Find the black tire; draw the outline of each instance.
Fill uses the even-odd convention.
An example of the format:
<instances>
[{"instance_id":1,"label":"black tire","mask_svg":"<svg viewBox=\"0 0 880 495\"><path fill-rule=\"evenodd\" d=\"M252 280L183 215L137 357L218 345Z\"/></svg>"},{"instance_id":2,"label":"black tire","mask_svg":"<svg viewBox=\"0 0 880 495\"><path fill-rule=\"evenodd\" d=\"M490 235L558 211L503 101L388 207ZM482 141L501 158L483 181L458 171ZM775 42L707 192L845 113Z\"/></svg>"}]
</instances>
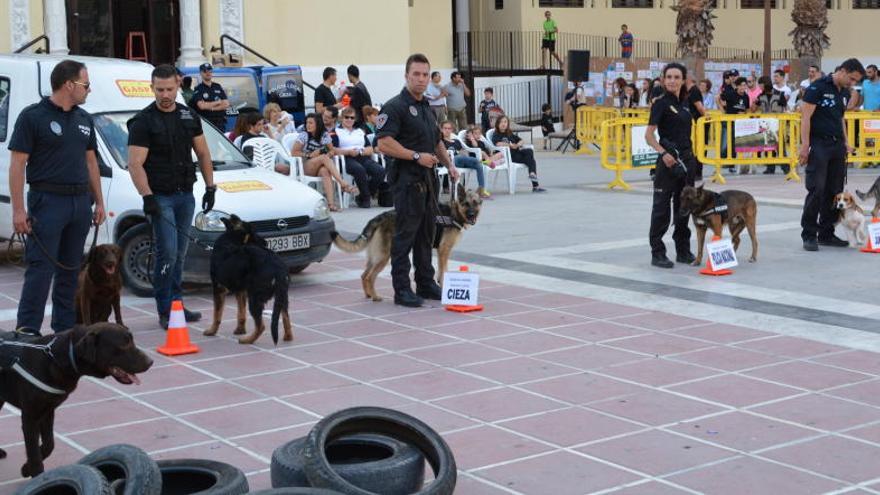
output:
<instances>
[{"instance_id":1,"label":"black tire","mask_svg":"<svg viewBox=\"0 0 880 495\"><path fill-rule=\"evenodd\" d=\"M386 436L363 434L343 437L329 443L325 454L335 472L353 485L370 492L380 492L384 495L408 495L417 491L424 485L424 457L419 450L407 444ZM311 487L305 472L302 449L306 441L304 437L287 443L277 448L273 453L270 466L272 487Z\"/></svg>"},{"instance_id":2,"label":"black tire","mask_svg":"<svg viewBox=\"0 0 880 495\"><path fill-rule=\"evenodd\" d=\"M299 487L285 487L283 488L276 488L258 491L259 492L250 492L250 495L344 495L339 492L331 490L319 488Z\"/></svg>"},{"instance_id":3,"label":"black tire","mask_svg":"<svg viewBox=\"0 0 880 495\"><path fill-rule=\"evenodd\" d=\"M157 464L142 450L134 446L125 444L115 444L98 449L79 460L78 464L91 466L97 468L111 484L111 493L118 495L160 495L162 491L162 478Z\"/></svg>"},{"instance_id":4,"label":"black tire","mask_svg":"<svg viewBox=\"0 0 880 495\"><path fill-rule=\"evenodd\" d=\"M249 487L244 473L236 467L221 462L201 459L171 459L157 461L162 477L162 495L240 495L249 493Z\"/></svg>"},{"instance_id":5,"label":"black tire","mask_svg":"<svg viewBox=\"0 0 880 495\"><path fill-rule=\"evenodd\" d=\"M110 495L109 484L100 471L93 467L84 465L67 465L47 471L34 478L17 490L14 495L50 495L60 493L72 495Z\"/></svg>"},{"instance_id":6,"label":"black tire","mask_svg":"<svg viewBox=\"0 0 880 495\"><path fill-rule=\"evenodd\" d=\"M325 454L327 445L337 438L358 433L369 433L385 435L406 443L420 450L434 471L435 479L416 493L420 495L451 495L455 489L457 474L455 459L449 447L440 435L423 422L405 413L380 407L355 407L335 412L325 417L315 425L308 435L303 450L306 474L312 486L332 489L347 495L372 495L372 493L353 485L340 476L333 468Z\"/></svg>"},{"instance_id":7,"label":"black tire","mask_svg":"<svg viewBox=\"0 0 880 495\"><path fill-rule=\"evenodd\" d=\"M295 266L290 268L289 270L289 274L297 274L303 272L310 264L311 263L307 263L307 264Z\"/></svg>"},{"instance_id":8,"label":"black tire","mask_svg":"<svg viewBox=\"0 0 880 495\"><path fill-rule=\"evenodd\" d=\"M122 273L125 284L134 294L140 297L153 297L153 288L149 271L153 261L152 253L152 235L151 226L145 222L136 225L125 231L118 241L122 251Z\"/></svg>"}]
</instances>

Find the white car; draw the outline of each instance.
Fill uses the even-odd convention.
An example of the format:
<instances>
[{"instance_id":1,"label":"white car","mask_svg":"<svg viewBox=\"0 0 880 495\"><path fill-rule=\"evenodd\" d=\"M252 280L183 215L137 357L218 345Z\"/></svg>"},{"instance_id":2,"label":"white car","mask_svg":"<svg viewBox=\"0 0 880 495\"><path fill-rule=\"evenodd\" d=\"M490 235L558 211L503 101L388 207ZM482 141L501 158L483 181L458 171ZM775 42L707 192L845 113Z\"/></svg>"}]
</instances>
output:
<instances>
[{"instance_id":1,"label":"white car","mask_svg":"<svg viewBox=\"0 0 880 495\"><path fill-rule=\"evenodd\" d=\"M50 94L49 76L54 66L66 57L86 63L92 90L83 108L93 115L98 133L98 154L107 219L99 232L99 243L118 243L123 249L123 274L126 284L138 295L152 295L150 266L152 241L151 229L142 211L142 199L136 190L127 169L127 122L134 114L154 101L149 85L152 66L144 63L105 58L34 55L0 55L0 177L0 238L9 238L13 233L8 177L11 153L7 148L17 116L27 106ZM293 272L299 272L311 263L320 261L330 252L331 240L330 233L334 228L326 200L316 191L293 178L265 169L256 167L213 126L201 120L214 165L214 180L218 187L214 210L206 214L197 213L189 233L197 242L191 243L185 264L184 280L201 283L210 282L208 249L225 229L220 218L233 214L252 224L273 250L279 253ZM198 208L204 189L204 183L199 176L193 190Z\"/></svg>"}]
</instances>

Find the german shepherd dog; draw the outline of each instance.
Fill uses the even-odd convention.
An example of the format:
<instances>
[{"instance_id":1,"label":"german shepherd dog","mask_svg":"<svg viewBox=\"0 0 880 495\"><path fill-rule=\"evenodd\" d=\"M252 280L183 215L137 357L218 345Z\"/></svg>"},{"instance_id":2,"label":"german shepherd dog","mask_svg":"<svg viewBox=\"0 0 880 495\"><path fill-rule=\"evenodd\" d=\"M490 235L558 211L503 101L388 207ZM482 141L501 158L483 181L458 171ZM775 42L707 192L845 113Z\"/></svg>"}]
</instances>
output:
<instances>
[{"instance_id":1,"label":"german shepherd dog","mask_svg":"<svg viewBox=\"0 0 880 495\"><path fill-rule=\"evenodd\" d=\"M880 177L878 177L866 193L861 193L863 192L857 190L856 193L858 195L859 199L863 201L870 198L874 198L875 204L871 212L872 217L876 217L880 216Z\"/></svg>"},{"instance_id":2,"label":"german shepherd dog","mask_svg":"<svg viewBox=\"0 0 880 495\"><path fill-rule=\"evenodd\" d=\"M279 316L283 320L285 341L294 340L288 310L289 270L279 256L268 248L265 240L255 233L250 225L236 216L222 219L226 230L214 244L211 257L210 273L213 287L214 317L211 327L202 333L208 337L217 334L222 318L226 294L235 293L238 306L238 315L235 335L245 334L246 301L256 327L251 335L239 339L240 344L253 344L265 330L262 319L263 310L268 300L274 298L274 302L271 320L271 334L273 341L277 345Z\"/></svg>"},{"instance_id":3,"label":"german shepherd dog","mask_svg":"<svg viewBox=\"0 0 880 495\"><path fill-rule=\"evenodd\" d=\"M390 260L392 240L395 232L396 218L395 210L391 210L378 215L369 221L358 238L352 241L347 240L334 231L331 236L335 245L343 251L353 253L367 249L367 264L361 277L365 296L377 302L382 300L375 289L375 280ZM483 200L473 191L467 190L459 183L456 194L457 198L448 204L439 204L441 219L445 220L436 226L434 246L438 253L438 283L442 284L443 275L446 271L451 252L460 239L464 229L476 224Z\"/></svg>"},{"instance_id":4,"label":"german shepherd dog","mask_svg":"<svg viewBox=\"0 0 880 495\"><path fill-rule=\"evenodd\" d=\"M711 228L715 236L721 236L723 225L727 224L732 239L734 250L738 249L741 231L747 228L751 240L752 250L749 262L755 262L757 257L758 245L756 234L756 226L757 204L753 197L747 192L736 190L729 190L718 193L705 190L702 185L698 187L687 186L682 190L681 197L680 215L691 215L697 231L697 240L698 252L693 265L697 266L701 265L707 229Z\"/></svg>"}]
</instances>

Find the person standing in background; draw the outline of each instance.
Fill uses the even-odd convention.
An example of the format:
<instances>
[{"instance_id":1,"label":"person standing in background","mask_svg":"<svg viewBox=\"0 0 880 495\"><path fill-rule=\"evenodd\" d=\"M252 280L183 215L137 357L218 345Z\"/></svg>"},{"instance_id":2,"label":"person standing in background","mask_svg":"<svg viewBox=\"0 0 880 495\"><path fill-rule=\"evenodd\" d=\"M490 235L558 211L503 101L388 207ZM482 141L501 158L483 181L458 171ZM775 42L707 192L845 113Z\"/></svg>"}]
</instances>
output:
<instances>
[{"instance_id":1,"label":"person standing in background","mask_svg":"<svg viewBox=\"0 0 880 495\"><path fill-rule=\"evenodd\" d=\"M467 105L466 98L471 96L471 92L464 82L462 74L456 71L451 74L451 82L444 87L447 94L447 104L448 120L451 120L456 126L456 132L467 128L468 123L466 109Z\"/></svg>"},{"instance_id":2,"label":"person standing in background","mask_svg":"<svg viewBox=\"0 0 880 495\"><path fill-rule=\"evenodd\" d=\"M621 27L621 33L618 39L619 43L621 47L621 57L624 59L629 59L632 57L634 41L634 37L632 33L628 30L628 26L624 23Z\"/></svg>"},{"instance_id":3,"label":"person standing in background","mask_svg":"<svg viewBox=\"0 0 880 495\"><path fill-rule=\"evenodd\" d=\"M544 12L545 20L542 25L543 33L541 51L541 70L546 69L545 58L547 50L549 51L551 58L550 62L552 66L552 58L555 58L560 65L560 69L564 62L556 52L556 42L558 31L558 27L549 10Z\"/></svg>"},{"instance_id":4,"label":"person standing in background","mask_svg":"<svg viewBox=\"0 0 880 495\"><path fill-rule=\"evenodd\" d=\"M429 100L429 105L438 122L444 122L447 118L447 106L446 97L448 93L440 84L442 79L441 75L437 70L431 73L431 80L425 92L425 97Z\"/></svg>"}]
</instances>

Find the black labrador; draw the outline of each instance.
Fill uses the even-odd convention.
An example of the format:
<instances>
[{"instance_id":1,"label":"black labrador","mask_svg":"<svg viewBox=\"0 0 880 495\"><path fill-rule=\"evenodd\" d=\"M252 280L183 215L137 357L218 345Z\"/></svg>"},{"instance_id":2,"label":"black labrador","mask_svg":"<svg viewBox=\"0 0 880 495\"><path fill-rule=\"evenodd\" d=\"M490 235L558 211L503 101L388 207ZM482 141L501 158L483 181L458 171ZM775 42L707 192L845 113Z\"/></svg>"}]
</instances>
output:
<instances>
[{"instance_id":1,"label":"black labrador","mask_svg":"<svg viewBox=\"0 0 880 495\"><path fill-rule=\"evenodd\" d=\"M0 334L0 409L6 401L20 409L27 460L20 470L23 477L36 476L44 471L43 461L54 450L54 412L76 388L81 376L103 378L111 376L122 384L140 383L135 374L146 372L153 363L151 358L134 344L132 335L125 326L104 322L86 326L77 326L70 330L36 338L12 332ZM6 458L6 452L0 449L0 459Z\"/></svg>"}]
</instances>

